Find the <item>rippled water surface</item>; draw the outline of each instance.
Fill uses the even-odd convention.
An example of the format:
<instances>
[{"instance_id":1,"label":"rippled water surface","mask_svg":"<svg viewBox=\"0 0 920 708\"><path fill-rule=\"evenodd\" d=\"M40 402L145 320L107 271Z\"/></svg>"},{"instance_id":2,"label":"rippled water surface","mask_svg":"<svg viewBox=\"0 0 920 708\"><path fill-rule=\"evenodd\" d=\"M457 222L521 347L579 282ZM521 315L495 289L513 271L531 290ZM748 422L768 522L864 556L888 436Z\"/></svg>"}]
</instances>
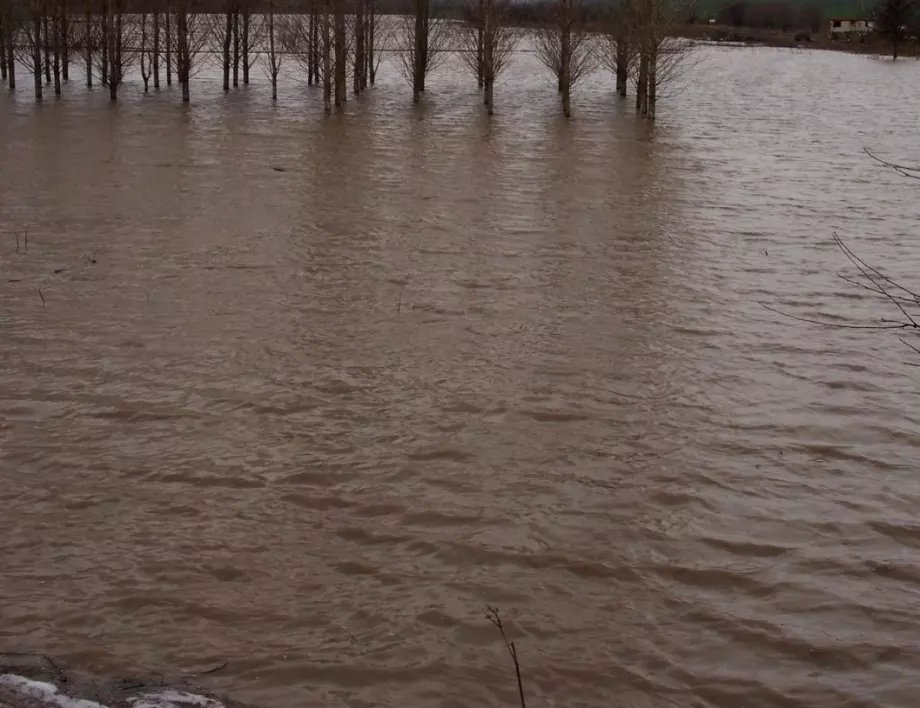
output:
<instances>
[{"instance_id":1,"label":"rippled water surface","mask_svg":"<svg viewBox=\"0 0 920 708\"><path fill-rule=\"evenodd\" d=\"M47 652L90 670L194 670L229 662L207 685L263 706L509 706L518 700L510 664L483 607L500 607L518 646L531 705L655 707L915 706L920 692L920 495L915 355L888 332L826 329L780 317L760 302L803 316L892 317L886 303L836 277L850 265L831 240L835 230L866 260L910 281L920 265L918 184L874 164L861 150L919 162L920 65L826 52L702 48L692 85L662 105L658 126L639 124L613 97L609 76L593 77L575 96L575 119L562 121L554 91L530 54L518 57L497 93L498 116L487 122L470 79L448 65L433 77L424 105L415 109L394 66L383 65L379 85L337 117L323 119L320 95L288 80L272 107L264 79L225 97L211 72L195 77L191 108L179 106L175 89L143 98L135 81L117 105L72 81L62 100L35 106L26 87L0 105L0 649Z\"/></svg>"}]
</instances>

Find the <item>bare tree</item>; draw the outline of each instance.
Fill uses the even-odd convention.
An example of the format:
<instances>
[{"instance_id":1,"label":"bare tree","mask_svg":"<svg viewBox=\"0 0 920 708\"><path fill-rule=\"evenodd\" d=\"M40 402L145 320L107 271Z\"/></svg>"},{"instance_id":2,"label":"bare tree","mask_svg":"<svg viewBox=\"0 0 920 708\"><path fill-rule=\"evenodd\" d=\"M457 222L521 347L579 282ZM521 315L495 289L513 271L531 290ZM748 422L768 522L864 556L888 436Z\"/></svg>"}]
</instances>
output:
<instances>
[{"instance_id":1,"label":"bare tree","mask_svg":"<svg viewBox=\"0 0 920 708\"><path fill-rule=\"evenodd\" d=\"M82 25L82 40L83 57L86 73L86 86L91 89L93 85L93 62L95 47L95 40L93 15L90 3L88 1L85 6Z\"/></svg>"},{"instance_id":2,"label":"bare tree","mask_svg":"<svg viewBox=\"0 0 920 708\"><path fill-rule=\"evenodd\" d=\"M117 101L118 91L131 69L139 53L139 27L127 12L127 0L107 0L104 21L104 31L105 39L103 43L106 59L104 66L108 68L106 78L111 101Z\"/></svg>"},{"instance_id":3,"label":"bare tree","mask_svg":"<svg viewBox=\"0 0 920 708\"><path fill-rule=\"evenodd\" d=\"M911 33L910 28L913 24L916 13L916 0L878 0L872 12L872 16L875 23L876 30L880 36L888 40L892 46L892 59L897 61L901 45L905 43Z\"/></svg>"},{"instance_id":4,"label":"bare tree","mask_svg":"<svg viewBox=\"0 0 920 708\"><path fill-rule=\"evenodd\" d=\"M597 67L597 52L592 38L587 29L581 0L555 0L549 7L545 25L536 31L535 48L537 57L553 74L557 80L557 86L562 100L563 114L567 117L571 117L571 92L574 86Z\"/></svg>"},{"instance_id":5,"label":"bare tree","mask_svg":"<svg viewBox=\"0 0 920 708\"><path fill-rule=\"evenodd\" d=\"M71 40L72 30L71 25L69 8L66 0L60 0L58 6L58 47L60 55L61 69L61 77L65 82L69 81L69 72Z\"/></svg>"},{"instance_id":6,"label":"bare tree","mask_svg":"<svg viewBox=\"0 0 920 708\"><path fill-rule=\"evenodd\" d=\"M171 0L165 0L166 4L164 16L164 43L166 83L168 87L172 85L173 67L173 54L174 34L172 24Z\"/></svg>"},{"instance_id":7,"label":"bare tree","mask_svg":"<svg viewBox=\"0 0 920 708\"><path fill-rule=\"evenodd\" d=\"M43 0L29 0L21 6L23 11L20 20L21 34L25 41L20 48L20 55L24 62L30 62L33 76L35 98L40 101L43 97L42 65L43 35L43 15L45 11L45 6Z\"/></svg>"},{"instance_id":8,"label":"bare tree","mask_svg":"<svg viewBox=\"0 0 920 708\"><path fill-rule=\"evenodd\" d=\"M445 60L450 40L450 28L447 20L432 13L431 0L412 0L413 14L401 16L395 19L399 26L396 31L396 49L406 78L413 87L413 102L418 102L424 90L427 76Z\"/></svg>"},{"instance_id":9,"label":"bare tree","mask_svg":"<svg viewBox=\"0 0 920 708\"><path fill-rule=\"evenodd\" d=\"M254 0L241 0L239 16L240 22L241 59L243 75L243 85L248 85L250 81L250 72L258 58L262 44L264 28L264 13L254 13Z\"/></svg>"},{"instance_id":10,"label":"bare tree","mask_svg":"<svg viewBox=\"0 0 920 708\"><path fill-rule=\"evenodd\" d=\"M672 36L676 26L682 19L686 10L685 0L633 0L628 6L627 20L629 41L636 51L635 87L636 91L636 110L639 115L653 120L656 116L658 98L662 97L664 87L673 86L688 66L693 46L683 39Z\"/></svg>"},{"instance_id":11,"label":"bare tree","mask_svg":"<svg viewBox=\"0 0 920 708\"><path fill-rule=\"evenodd\" d=\"M334 71L334 105L340 107L344 105L347 99L347 71L348 49L346 27L344 11L344 0L332 0L334 19L334 52L335 56Z\"/></svg>"},{"instance_id":12,"label":"bare tree","mask_svg":"<svg viewBox=\"0 0 920 708\"><path fill-rule=\"evenodd\" d=\"M309 83L322 83L324 106L327 113L332 111L335 76L335 67L336 61L333 55L334 40L332 35L333 25L332 14L334 0L312 0L309 14L294 13L283 16L282 41L283 49L294 61L307 70ZM343 86L346 66L342 66Z\"/></svg>"},{"instance_id":13,"label":"bare tree","mask_svg":"<svg viewBox=\"0 0 920 708\"><path fill-rule=\"evenodd\" d=\"M376 71L379 64L379 55L375 55L376 48L375 41L378 35L378 19L379 15L376 12L376 0L367 0L366 14L365 17L367 25L366 45L364 54L365 62L365 79L372 87L375 83Z\"/></svg>"},{"instance_id":14,"label":"bare tree","mask_svg":"<svg viewBox=\"0 0 920 708\"><path fill-rule=\"evenodd\" d=\"M152 68L154 88L158 92L160 88L160 65L161 43L161 28L160 21L161 15L159 2L155 2L152 15Z\"/></svg>"},{"instance_id":15,"label":"bare tree","mask_svg":"<svg viewBox=\"0 0 920 708\"><path fill-rule=\"evenodd\" d=\"M331 112L332 106L332 57L331 55L332 47L330 13L330 0L323 0L320 28L322 51L322 82L323 88L324 108L327 114Z\"/></svg>"},{"instance_id":16,"label":"bare tree","mask_svg":"<svg viewBox=\"0 0 920 708\"><path fill-rule=\"evenodd\" d=\"M201 59L206 50L209 38L209 25L206 15L190 12L190 0L175 0L175 31L172 36L168 36L171 52L175 59L176 76L181 88L183 104L190 101L190 80L202 66ZM169 80L169 66L167 62L167 77ZM170 59L167 52L167 61Z\"/></svg>"},{"instance_id":17,"label":"bare tree","mask_svg":"<svg viewBox=\"0 0 920 708\"><path fill-rule=\"evenodd\" d=\"M8 22L6 14L6 1L0 4L0 80L6 82L8 77L7 58L7 42L6 31Z\"/></svg>"},{"instance_id":18,"label":"bare tree","mask_svg":"<svg viewBox=\"0 0 920 708\"><path fill-rule=\"evenodd\" d=\"M469 0L465 12L466 22L459 27L458 38L461 57L475 76L480 87L484 89L483 101L490 116L494 114L494 83L512 57L520 37L518 31L509 24L509 14L510 2L506 0Z\"/></svg>"},{"instance_id":19,"label":"bare tree","mask_svg":"<svg viewBox=\"0 0 920 708\"><path fill-rule=\"evenodd\" d=\"M223 89L226 93L230 89L231 49L233 38L233 32L235 24L236 0L225 0L224 14L206 15L209 32L208 35L211 52L220 53L223 82Z\"/></svg>"},{"instance_id":20,"label":"bare tree","mask_svg":"<svg viewBox=\"0 0 920 708\"><path fill-rule=\"evenodd\" d=\"M53 68L54 91L56 96L60 96L62 89L62 75L61 71L62 67L62 36L61 27L64 23L63 14L64 10L61 3L54 2L51 6L51 16L50 31L47 27L48 35L46 42L51 45Z\"/></svg>"},{"instance_id":21,"label":"bare tree","mask_svg":"<svg viewBox=\"0 0 920 708\"><path fill-rule=\"evenodd\" d=\"M613 4L608 8L603 21L603 36L602 59L608 68L614 73L616 80L616 93L623 98L627 95L628 82L633 73L636 54L634 45L630 41L630 27L631 7L630 3L637 0L614 0Z\"/></svg>"},{"instance_id":22,"label":"bare tree","mask_svg":"<svg viewBox=\"0 0 920 708\"><path fill-rule=\"evenodd\" d=\"M150 29L152 22L152 17L143 9L140 14L139 45L138 51L141 76L144 86L144 93L148 93L150 80L153 72L153 45Z\"/></svg>"},{"instance_id":23,"label":"bare tree","mask_svg":"<svg viewBox=\"0 0 920 708\"><path fill-rule=\"evenodd\" d=\"M358 95L367 85L367 64L365 56L366 49L367 27L365 0L355 0L354 31L353 85L353 92Z\"/></svg>"},{"instance_id":24,"label":"bare tree","mask_svg":"<svg viewBox=\"0 0 920 708\"><path fill-rule=\"evenodd\" d=\"M15 49L18 38L17 24L19 20L17 7L12 0L3 0L0 4L0 36L2 40L0 44L0 51L3 55L3 65L6 70L3 74L2 78L7 81L10 90L16 90L16 64Z\"/></svg>"},{"instance_id":25,"label":"bare tree","mask_svg":"<svg viewBox=\"0 0 920 708\"><path fill-rule=\"evenodd\" d=\"M307 27L307 36L304 45L308 50L308 54L306 64L306 68L308 76L308 85L319 84L320 80L320 40L319 29L320 25L319 16L319 4L318 0L309 0L309 13Z\"/></svg>"},{"instance_id":26,"label":"bare tree","mask_svg":"<svg viewBox=\"0 0 920 708\"><path fill-rule=\"evenodd\" d=\"M283 54L277 37L275 3L275 0L268 0L267 7L266 30L266 60L265 69L271 82L272 92L272 101L277 100L277 88L278 78L283 62ZM309 31L309 19L306 24Z\"/></svg>"}]
</instances>

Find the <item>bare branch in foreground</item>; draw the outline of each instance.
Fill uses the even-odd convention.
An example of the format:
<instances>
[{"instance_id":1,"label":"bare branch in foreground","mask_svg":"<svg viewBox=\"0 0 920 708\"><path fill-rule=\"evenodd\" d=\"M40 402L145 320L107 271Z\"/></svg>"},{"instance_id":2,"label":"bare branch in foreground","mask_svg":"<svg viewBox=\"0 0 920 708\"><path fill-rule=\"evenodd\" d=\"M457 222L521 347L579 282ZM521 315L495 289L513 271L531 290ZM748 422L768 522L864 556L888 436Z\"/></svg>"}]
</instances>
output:
<instances>
[{"instance_id":1,"label":"bare branch in foreground","mask_svg":"<svg viewBox=\"0 0 920 708\"><path fill-rule=\"evenodd\" d=\"M894 170L907 177L914 179L920 179L920 166L911 166L899 164L888 161L876 156L866 148L863 148L865 153L871 158L882 165Z\"/></svg>"},{"instance_id":2,"label":"bare branch in foreground","mask_svg":"<svg viewBox=\"0 0 920 708\"><path fill-rule=\"evenodd\" d=\"M497 608L487 607L486 618L499 630L504 644L514 664L521 708L526 708L522 679L515 643L507 638L500 613Z\"/></svg>"},{"instance_id":3,"label":"bare branch in foreground","mask_svg":"<svg viewBox=\"0 0 920 708\"><path fill-rule=\"evenodd\" d=\"M903 319L899 320L880 319L878 324L860 324L840 323L794 315L761 303L764 308L790 319L831 328L871 330L891 330L920 329L917 317L907 310L907 306L920 306L920 294L913 292L866 262L853 251L835 231L833 235L835 244L859 272L861 276L853 277L837 274L846 282L883 297L898 309Z\"/></svg>"}]
</instances>

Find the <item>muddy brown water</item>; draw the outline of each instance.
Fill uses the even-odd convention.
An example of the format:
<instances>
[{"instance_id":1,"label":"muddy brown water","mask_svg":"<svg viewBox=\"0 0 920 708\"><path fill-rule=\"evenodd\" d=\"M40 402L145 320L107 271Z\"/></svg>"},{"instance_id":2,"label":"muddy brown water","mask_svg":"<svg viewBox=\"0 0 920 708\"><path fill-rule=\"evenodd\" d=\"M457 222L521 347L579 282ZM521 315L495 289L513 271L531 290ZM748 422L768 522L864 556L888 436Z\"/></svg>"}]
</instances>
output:
<instances>
[{"instance_id":1,"label":"muddy brown water","mask_svg":"<svg viewBox=\"0 0 920 708\"><path fill-rule=\"evenodd\" d=\"M382 67L380 84L340 116L323 120L319 95L287 79L272 107L264 78L224 98L212 71L195 77L192 107L179 107L175 90L142 98L135 80L117 106L73 83L62 100L34 105L27 86L0 106L0 650L41 651L90 671L194 671L229 662L207 685L249 702L279 708L319 705L438 706L515 705L513 673L483 607L500 607L517 642L531 704L564 706L814 708L915 706L920 692L920 553L917 372L895 334L817 328L769 313L761 301L803 316L894 317L889 306L836 277L848 264L830 238L836 229L862 257L910 281L920 262L918 185L871 162L860 149L919 162L920 65L826 52L706 48L691 87L662 104L660 124L650 130L614 101L609 77L597 76L577 91L573 121L561 120L553 89L529 55L519 56L497 93L499 114L487 122L468 78L447 66L434 76L424 106L414 109L395 67ZM28 227L28 252L14 237Z\"/></svg>"}]
</instances>

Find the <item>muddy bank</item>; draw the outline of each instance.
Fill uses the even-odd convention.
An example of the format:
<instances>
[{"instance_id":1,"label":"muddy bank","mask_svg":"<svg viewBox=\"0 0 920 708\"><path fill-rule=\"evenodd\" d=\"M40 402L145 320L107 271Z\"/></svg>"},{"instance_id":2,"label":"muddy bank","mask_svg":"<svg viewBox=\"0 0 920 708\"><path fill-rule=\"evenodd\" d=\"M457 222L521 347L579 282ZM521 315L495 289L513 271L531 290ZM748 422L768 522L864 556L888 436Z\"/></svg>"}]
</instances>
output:
<instances>
[{"instance_id":1,"label":"muddy bank","mask_svg":"<svg viewBox=\"0 0 920 708\"><path fill-rule=\"evenodd\" d=\"M109 677L96 676L68 668L48 656L0 654L0 708L253 708L204 689L194 683L194 677L170 677L159 675L128 675Z\"/></svg>"}]
</instances>

